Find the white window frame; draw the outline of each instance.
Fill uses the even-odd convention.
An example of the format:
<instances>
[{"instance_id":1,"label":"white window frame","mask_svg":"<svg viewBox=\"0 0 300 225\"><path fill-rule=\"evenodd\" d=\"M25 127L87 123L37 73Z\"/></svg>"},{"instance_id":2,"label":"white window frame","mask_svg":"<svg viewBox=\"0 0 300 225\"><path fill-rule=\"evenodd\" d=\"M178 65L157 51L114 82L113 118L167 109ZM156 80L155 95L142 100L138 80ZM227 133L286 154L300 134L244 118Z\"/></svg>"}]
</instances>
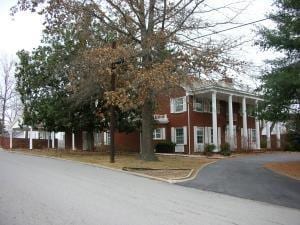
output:
<instances>
[{"instance_id":1,"label":"white window frame","mask_svg":"<svg viewBox=\"0 0 300 225\"><path fill-rule=\"evenodd\" d=\"M164 140L165 138L165 128L157 128L153 130L153 140ZM159 133L159 137L158 135Z\"/></svg>"},{"instance_id":2,"label":"white window frame","mask_svg":"<svg viewBox=\"0 0 300 225\"><path fill-rule=\"evenodd\" d=\"M197 127L196 132L196 143L199 144L204 144L204 127ZM197 132L202 131L202 142L198 142L199 133Z\"/></svg>"},{"instance_id":3,"label":"white window frame","mask_svg":"<svg viewBox=\"0 0 300 225\"><path fill-rule=\"evenodd\" d=\"M184 128L182 127L178 128L175 128L175 143L178 145L184 145ZM182 138L181 136L179 137L183 139L181 140L183 141L178 142L179 136L177 136L177 132L178 130L182 130Z\"/></svg>"},{"instance_id":4,"label":"white window frame","mask_svg":"<svg viewBox=\"0 0 300 225\"><path fill-rule=\"evenodd\" d=\"M182 96L184 97L175 98L171 99L170 104L171 113L181 113L186 111L187 107L186 100L186 96ZM177 105L179 101L181 101L183 102L179 104L182 105L181 110L177 110Z\"/></svg>"},{"instance_id":5,"label":"white window frame","mask_svg":"<svg viewBox=\"0 0 300 225\"><path fill-rule=\"evenodd\" d=\"M177 145L187 145L187 127L185 126L183 127L171 127L171 138L172 142L173 142ZM177 143L177 139L176 132L177 129L183 129L183 143Z\"/></svg>"}]
</instances>

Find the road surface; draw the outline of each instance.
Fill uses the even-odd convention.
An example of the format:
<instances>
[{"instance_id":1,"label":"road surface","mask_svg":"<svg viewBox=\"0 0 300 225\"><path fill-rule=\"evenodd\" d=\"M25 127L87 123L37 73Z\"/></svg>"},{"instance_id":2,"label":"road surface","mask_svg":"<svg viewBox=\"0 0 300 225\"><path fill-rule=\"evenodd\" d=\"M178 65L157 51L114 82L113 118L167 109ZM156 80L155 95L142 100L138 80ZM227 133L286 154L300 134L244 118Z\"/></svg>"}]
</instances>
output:
<instances>
[{"instance_id":1,"label":"road surface","mask_svg":"<svg viewBox=\"0 0 300 225\"><path fill-rule=\"evenodd\" d=\"M230 225L235 224L244 225L257 224L262 225L277 224L300 225L300 214L299 210L218 194L147 179L125 173L95 167L73 162L0 151L0 225L108 225L201 225Z\"/></svg>"},{"instance_id":2,"label":"road surface","mask_svg":"<svg viewBox=\"0 0 300 225\"><path fill-rule=\"evenodd\" d=\"M298 181L271 171L263 167L264 164L270 162L300 161L300 153L294 152L290 153L283 153L261 154L254 156L250 156L234 158L219 161L206 167L198 173L197 177L193 180L182 183L180 185L211 191L254 200L300 209L300 181Z\"/></svg>"}]
</instances>

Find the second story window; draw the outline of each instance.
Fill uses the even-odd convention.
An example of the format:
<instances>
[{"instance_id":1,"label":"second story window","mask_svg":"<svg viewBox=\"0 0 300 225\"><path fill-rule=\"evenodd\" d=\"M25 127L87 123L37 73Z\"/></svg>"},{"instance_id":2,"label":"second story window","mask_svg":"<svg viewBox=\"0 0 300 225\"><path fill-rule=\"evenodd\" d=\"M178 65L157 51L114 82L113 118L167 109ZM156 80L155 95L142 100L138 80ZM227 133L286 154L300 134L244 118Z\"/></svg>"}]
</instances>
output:
<instances>
[{"instance_id":1,"label":"second story window","mask_svg":"<svg viewBox=\"0 0 300 225\"><path fill-rule=\"evenodd\" d=\"M185 112L187 107L186 106L186 97L178 97L180 98L175 98L171 99L171 103L170 107L171 109L171 113L176 113Z\"/></svg>"},{"instance_id":2,"label":"second story window","mask_svg":"<svg viewBox=\"0 0 300 225\"><path fill-rule=\"evenodd\" d=\"M212 104L211 100L199 97L195 97L194 99L193 106L193 110L197 112L201 112L212 113ZM220 113L220 103L218 100L216 105L217 109L217 113Z\"/></svg>"},{"instance_id":3,"label":"second story window","mask_svg":"<svg viewBox=\"0 0 300 225\"><path fill-rule=\"evenodd\" d=\"M198 112L204 112L204 103L203 99L199 98L196 97L194 101L194 110Z\"/></svg>"},{"instance_id":4,"label":"second story window","mask_svg":"<svg viewBox=\"0 0 300 225\"><path fill-rule=\"evenodd\" d=\"M184 99L182 98L177 98L177 100L176 98L174 102L175 104L175 112L179 112L183 111L184 107L183 109L184 105Z\"/></svg>"}]
</instances>

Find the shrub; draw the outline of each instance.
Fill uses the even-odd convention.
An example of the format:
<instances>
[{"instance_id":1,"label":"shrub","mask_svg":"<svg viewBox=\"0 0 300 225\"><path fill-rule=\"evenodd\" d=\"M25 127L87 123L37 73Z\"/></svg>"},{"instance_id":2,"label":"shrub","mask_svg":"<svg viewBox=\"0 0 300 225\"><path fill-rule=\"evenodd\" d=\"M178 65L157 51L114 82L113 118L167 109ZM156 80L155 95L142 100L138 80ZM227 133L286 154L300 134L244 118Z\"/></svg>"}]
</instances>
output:
<instances>
[{"instance_id":1,"label":"shrub","mask_svg":"<svg viewBox=\"0 0 300 225\"><path fill-rule=\"evenodd\" d=\"M265 140L261 140L260 145L261 148L267 148L267 141Z\"/></svg>"},{"instance_id":2,"label":"shrub","mask_svg":"<svg viewBox=\"0 0 300 225\"><path fill-rule=\"evenodd\" d=\"M216 147L214 144L206 144L204 148L204 154L207 155L212 155L213 151Z\"/></svg>"},{"instance_id":3,"label":"shrub","mask_svg":"<svg viewBox=\"0 0 300 225\"><path fill-rule=\"evenodd\" d=\"M230 144L229 143L225 143L220 146L221 150L220 153L225 156L230 156L231 154L230 148Z\"/></svg>"},{"instance_id":4,"label":"shrub","mask_svg":"<svg viewBox=\"0 0 300 225\"><path fill-rule=\"evenodd\" d=\"M175 152L175 148L176 144L170 141L163 141L165 142L160 142L156 144L155 148L157 153L173 153Z\"/></svg>"},{"instance_id":5,"label":"shrub","mask_svg":"<svg viewBox=\"0 0 300 225\"><path fill-rule=\"evenodd\" d=\"M287 134L287 138L286 143L285 150L290 151L300 151L300 134L296 132L291 132L290 130Z\"/></svg>"}]
</instances>

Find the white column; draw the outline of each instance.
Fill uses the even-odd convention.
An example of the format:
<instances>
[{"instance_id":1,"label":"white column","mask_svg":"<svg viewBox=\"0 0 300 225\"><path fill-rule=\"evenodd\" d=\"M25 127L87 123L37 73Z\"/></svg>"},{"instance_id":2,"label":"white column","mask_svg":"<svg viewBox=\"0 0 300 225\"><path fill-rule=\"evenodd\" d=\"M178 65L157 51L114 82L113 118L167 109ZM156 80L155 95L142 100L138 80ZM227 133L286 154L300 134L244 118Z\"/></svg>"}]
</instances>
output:
<instances>
[{"instance_id":1,"label":"white column","mask_svg":"<svg viewBox=\"0 0 300 225\"><path fill-rule=\"evenodd\" d=\"M270 126L270 122L267 121L266 124L266 131L267 145L267 149L271 149L271 141Z\"/></svg>"},{"instance_id":2,"label":"white column","mask_svg":"<svg viewBox=\"0 0 300 225\"><path fill-rule=\"evenodd\" d=\"M190 98L187 92L186 95L186 101L187 105L188 121L188 133L187 131L188 137L188 153L190 156L191 152L191 135L190 135L191 133L190 128L191 130L190 121Z\"/></svg>"},{"instance_id":3,"label":"white column","mask_svg":"<svg viewBox=\"0 0 300 225\"><path fill-rule=\"evenodd\" d=\"M234 141L233 124L233 110L232 99L232 95L229 95L228 98L228 105L229 121L229 139L230 149L233 150L234 150Z\"/></svg>"},{"instance_id":4,"label":"white column","mask_svg":"<svg viewBox=\"0 0 300 225\"><path fill-rule=\"evenodd\" d=\"M260 130L259 121L257 117L256 116L255 121L256 136L256 149L260 150ZM258 103L256 99L256 105L257 107L257 103Z\"/></svg>"},{"instance_id":5,"label":"white column","mask_svg":"<svg viewBox=\"0 0 300 225\"><path fill-rule=\"evenodd\" d=\"M280 138L281 140L280 129L280 123L277 123L276 126L276 137L277 147L278 149L281 148L281 142Z\"/></svg>"},{"instance_id":6,"label":"white column","mask_svg":"<svg viewBox=\"0 0 300 225\"><path fill-rule=\"evenodd\" d=\"M10 149L12 149L12 141L13 133L13 129L11 129L9 133L10 137Z\"/></svg>"},{"instance_id":7,"label":"white column","mask_svg":"<svg viewBox=\"0 0 300 225\"><path fill-rule=\"evenodd\" d=\"M29 148L31 151L33 147L32 144L32 135L33 137L32 132L32 127L30 128L29 137Z\"/></svg>"},{"instance_id":8,"label":"white column","mask_svg":"<svg viewBox=\"0 0 300 225\"><path fill-rule=\"evenodd\" d=\"M49 132L47 132L48 141L47 144L48 150L50 147L50 143L51 133Z\"/></svg>"},{"instance_id":9,"label":"white column","mask_svg":"<svg viewBox=\"0 0 300 225\"><path fill-rule=\"evenodd\" d=\"M217 115L216 96L216 92L214 92L216 91L212 92L212 120L213 136L213 143L216 147L216 150L218 150L218 146L217 129Z\"/></svg>"},{"instance_id":10,"label":"white column","mask_svg":"<svg viewBox=\"0 0 300 225\"><path fill-rule=\"evenodd\" d=\"M247 122L247 118L246 99L247 98L243 97L242 102L242 108L243 124L243 129L242 146L243 148L248 149L248 135Z\"/></svg>"},{"instance_id":11,"label":"white column","mask_svg":"<svg viewBox=\"0 0 300 225\"><path fill-rule=\"evenodd\" d=\"M75 150L75 135L72 131L72 150Z\"/></svg>"},{"instance_id":12,"label":"white column","mask_svg":"<svg viewBox=\"0 0 300 225\"><path fill-rule=\"evenodd\" d=\"M259 125L259 121L256 117L255 121L256 133L256 149L260 150L260 130Z\"/></svg>"},{"instance_id":13,"label":"white column","mask_svg":"<svg viewBox=\"0 0 300 225\"><path fill-rule=\"evenodd\" d=\"M55 132L52 132L52 147L54 150L55 146Z\"/></svg>"}]
</instances>

